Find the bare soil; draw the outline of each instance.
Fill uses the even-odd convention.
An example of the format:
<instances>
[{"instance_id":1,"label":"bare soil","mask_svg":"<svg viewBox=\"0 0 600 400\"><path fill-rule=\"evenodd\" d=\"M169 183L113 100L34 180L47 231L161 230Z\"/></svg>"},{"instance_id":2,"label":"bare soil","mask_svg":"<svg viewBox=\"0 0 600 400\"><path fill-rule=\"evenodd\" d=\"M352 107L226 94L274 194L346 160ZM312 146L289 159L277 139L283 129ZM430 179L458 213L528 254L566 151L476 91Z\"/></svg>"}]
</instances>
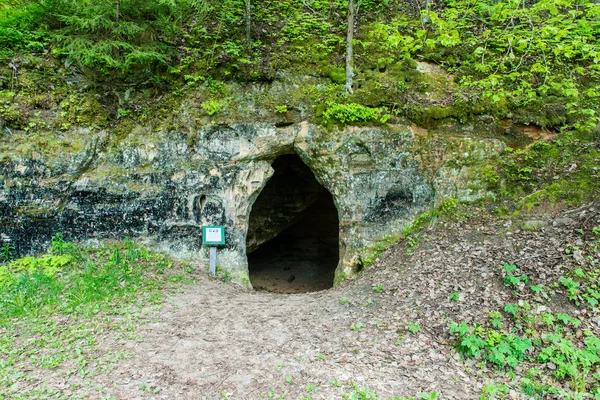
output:
<instances>
[{"instance_id":1,"label":"bare soil","mask_svg":"<svg viewBox=\"0 0 600 400\"><path fill-rule=\"evenodd\" d=\"M504 378L485 368L475 368L473 361L462 361L454 349L448 328L450 321L472 322L486 318L489 311L498 310L504 304L518 301L522 294L504 287L498 269L503 263L516 263L535 280L549 282L561 274L561 265L569 257L564 250L566 243L575 243L583 237L577 230L600 224L598 207L590 205L574 211L545 210L533 220L542 220L545 226L532 231L519 229L512 221L491 217L483 212L463 222L435 222L427 229L416 248L409 250L404 242L394 246L356 279L329 290L303 294L282 294L244 290L234 285L200 276L197 285L170 297L166 305L152 316L153 320L141 327L142 342L105 339L107 348L132 353L131 359L121 361L114 371L95 379L114 397L120 399L154 398L159 399L240 399L285 398L341 399L344 393L352 393L351 381L362 388L367 386L383 399L437 390L440 399L478 399L483 386L492 379L500 383ZM573 309L559 292L549 307L554 311L569 310L585 321L582 328L598 330L585 315ZM421 332L412 333L406 328L412 322L420 326ZM448 294L460 292L460 301L450 301Z\"/></svg>"}]
</instances>

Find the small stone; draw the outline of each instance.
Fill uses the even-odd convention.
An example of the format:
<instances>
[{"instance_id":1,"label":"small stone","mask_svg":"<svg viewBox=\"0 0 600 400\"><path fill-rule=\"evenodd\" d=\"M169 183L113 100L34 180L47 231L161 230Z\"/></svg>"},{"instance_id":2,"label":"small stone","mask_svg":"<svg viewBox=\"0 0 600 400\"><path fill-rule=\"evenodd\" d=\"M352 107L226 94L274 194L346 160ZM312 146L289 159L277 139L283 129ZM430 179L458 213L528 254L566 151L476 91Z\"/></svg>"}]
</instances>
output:
<instances>
[{"instance_id":1,"label":"small stone","mask_svg":"<svg viewBox=\"0 0 600 400\"><path fill-rule=\"evenodd\" d=\"M592 318L592 322L598 326L600 327L600 317L594 317L596 318Z\"/></svg>"},{"instance_id":2,"label":"small stone","mask_svg":"<svg viewBox=\"0 0 600 400\"><path fill-rule=\"evenodd\" d=\"M541 305L539 306L538 306L536 310L536 314L540 314L546 312L547 312L548 308L545 306Z\"/></svg>"},{"instance_id":3,"label":"small stone","mask_svg":"<svg viewBox=\"0 0 600 400\"><path fill-rule=\"evenodd\" d=\"M558 218L553 221L553 226L568 226L574 224L575 221L573 219L566 217L564 218Z\"/></svg>"},{"instance_id":4,"label":"small stone","mask_svg":"<svg viewBox=\"0 0 600 400\"><path fill-rule=\"evenodd\" d=\"M556 370L556 365L553 363L550 362L546 364L546 367L551 370Z\"/></svg>"},{"instance_id":5,"label":"small stone","mask_svg":"<svg viewBox=\"0 0 600 400\"><path fill-rule=\"evenodd\" d=\"M523 223L522 228L522 229L526 230L537 229L541 228L547 225L547 222L543 220L528 220Z\"/></svg>"}]
</instances>

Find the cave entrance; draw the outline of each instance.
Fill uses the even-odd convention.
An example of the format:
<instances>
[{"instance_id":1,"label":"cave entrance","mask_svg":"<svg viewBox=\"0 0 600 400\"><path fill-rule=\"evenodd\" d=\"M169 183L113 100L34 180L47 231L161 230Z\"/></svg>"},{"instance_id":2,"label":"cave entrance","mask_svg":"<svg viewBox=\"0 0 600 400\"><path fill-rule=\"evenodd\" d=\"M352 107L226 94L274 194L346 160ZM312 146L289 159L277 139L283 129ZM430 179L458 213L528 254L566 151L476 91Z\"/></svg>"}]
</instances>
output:
<instances>
[{"instance_id":1,"label":"cave entrance","mask_svg":"<svg viewBox=\"0 0 600 400\"><path fill-rule=\"evenodd\" d=\"M247 249L250 279L253 287L257 290L285 293L297 293L323 290L333 287L334 273L339 261L339 222L337 210L330 193L318 183L309 167L305 165L297 155L284 155L277 158L272 165L274 173L254 203L250 214L247 238Z\"/></svg>"}]
</instances>

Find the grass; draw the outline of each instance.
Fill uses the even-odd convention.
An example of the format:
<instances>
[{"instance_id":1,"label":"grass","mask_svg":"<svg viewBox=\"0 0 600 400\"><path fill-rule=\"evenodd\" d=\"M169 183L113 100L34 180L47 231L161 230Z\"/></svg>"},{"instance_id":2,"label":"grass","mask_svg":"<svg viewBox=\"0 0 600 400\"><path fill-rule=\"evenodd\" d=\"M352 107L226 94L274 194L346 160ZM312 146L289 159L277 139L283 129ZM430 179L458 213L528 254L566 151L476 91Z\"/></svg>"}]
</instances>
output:
<instances>
[{"instance_id":1,"label":"grass","mask_svg":"<svg viewBox=\"0 0 600 400\"><path fill-rule=\"evenodd\" d=\"M67 387L70 392L84 391L86 396L108 398L104 387L92 383L95 377L109 373L119 361L129 357L128 353L106 349L101 343L108 335L113 341L126 340L142 341L136 328L147 319L147 314L160 306L167 288L182 282L192 281L186 271L163 255L151 252L128 240L122 243L105 243L96 248L78 246L64 241L59 234L54 239L48 253L38 257L26 257L0 265L0 398L36 399L62 396L61 392L45 382L47 376L53 376L65 381L84 382L80 387L76 382Z\"/></svg>"}]
</instances>

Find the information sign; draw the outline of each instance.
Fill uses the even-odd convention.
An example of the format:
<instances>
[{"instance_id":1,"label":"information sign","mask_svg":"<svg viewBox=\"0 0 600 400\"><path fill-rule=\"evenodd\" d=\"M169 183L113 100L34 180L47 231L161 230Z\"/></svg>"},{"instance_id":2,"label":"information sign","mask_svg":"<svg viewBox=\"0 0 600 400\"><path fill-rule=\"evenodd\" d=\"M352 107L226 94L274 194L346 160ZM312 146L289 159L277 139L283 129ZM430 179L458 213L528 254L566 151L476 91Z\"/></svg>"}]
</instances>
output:
<instances>
[{"instance_id":1,"label":"information sign","mask_svg":"<svg viewBox=\"0 0 600 400\"><path fill-rule=\"evenodd\" d=\"M202 239L204 245L210 245L209 266L209 273L212 277L216 275L216 249L215 245L221 245L225 244L225 228L222 226L204 226L203 229Z\"/></svg>"},{"instance_id":2,"label":"information sign","mask_svg":"<svg viewBox=\"0 0 600 400\"><path fill-rule=\"evenodd\" d=\"M225 228L222 226L204 226L203 229L203 234L202 239L204 245L221 245L225 244Z\"/></svg>"}]
</instances>

